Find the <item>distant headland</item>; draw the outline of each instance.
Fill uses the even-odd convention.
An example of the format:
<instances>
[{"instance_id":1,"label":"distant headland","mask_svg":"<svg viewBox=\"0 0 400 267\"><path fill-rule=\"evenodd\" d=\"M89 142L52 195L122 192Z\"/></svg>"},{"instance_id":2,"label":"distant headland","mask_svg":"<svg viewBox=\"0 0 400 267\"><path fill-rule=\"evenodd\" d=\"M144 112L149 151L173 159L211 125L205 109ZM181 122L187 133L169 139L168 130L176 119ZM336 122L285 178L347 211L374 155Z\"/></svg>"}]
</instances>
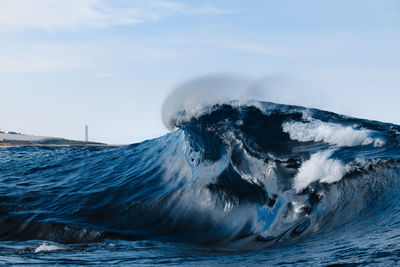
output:
<instances>
[{"instance_id":1,"label":"distant headland","mask_svg":"<svg viewBox=\"0 0 400 267\"><path fill-rule=\"evenodd\" d=\"M33 146L56 147L61 147L84 146L116 146L98 142L88 141L71 140L63 138L55 137L37 136L18 133L13 131L9 131L5 132L0 130L0 147L5 147L28 146Z\"/></svg>"}]
</instances>

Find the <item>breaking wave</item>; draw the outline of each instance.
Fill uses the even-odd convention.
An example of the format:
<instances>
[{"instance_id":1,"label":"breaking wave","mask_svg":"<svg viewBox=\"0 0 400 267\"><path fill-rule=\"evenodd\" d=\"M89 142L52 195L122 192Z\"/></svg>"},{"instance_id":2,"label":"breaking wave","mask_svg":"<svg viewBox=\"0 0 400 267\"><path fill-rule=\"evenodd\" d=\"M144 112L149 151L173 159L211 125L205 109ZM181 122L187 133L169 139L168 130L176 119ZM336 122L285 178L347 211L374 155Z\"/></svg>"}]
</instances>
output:
<instances>
[{"instance_id":1,"label":"breaking wave","mask_svg":"<svg viewBox=\"0 0 400 267\"><path fill-rule=\"evenodd\" d=\"M226 101L199 106L193 114L183 108L165 117L166 124L176 130L162 137L136 144L113 148L52 148L30 147L6 148L0 150L0 240L22 240L37 239L66 243L99 241L107 239L153 239L240 250L254 250L293 242L362 218L378 203L386 201L384 196L398 190L400 154L399 138L400 126L352 118L320 110L256 101ZM58 248L44 245L38 251Z\"/></svg>"}]
</instances>

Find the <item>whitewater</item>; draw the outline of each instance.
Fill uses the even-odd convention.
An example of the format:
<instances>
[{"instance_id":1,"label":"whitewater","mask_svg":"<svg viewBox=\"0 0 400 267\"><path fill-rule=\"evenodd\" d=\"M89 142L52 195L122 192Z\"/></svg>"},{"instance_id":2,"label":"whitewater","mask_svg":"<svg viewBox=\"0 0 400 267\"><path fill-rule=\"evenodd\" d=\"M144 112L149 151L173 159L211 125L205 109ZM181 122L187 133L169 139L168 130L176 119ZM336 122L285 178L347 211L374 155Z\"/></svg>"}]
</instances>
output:
<instances>
[{"instance_id":1,"label":"whitewater","mask_svg":"<svg viewBox=\"0 0 400 267\"><path fill-rule=\"evenodd\" d=\"M67 148L17 147L0 149L0 262L4 264L48 264L193 265L309 265L349 264L354 265L395 265L400 261L400 143L400 126L380 122L354 118L316 109L251 100L223 101L219 100L213 103L202 103L189 109L185 106L164 114L163 120L171 132L159 138L121 147L73 147Z\"/></svg>"}]
</instances>

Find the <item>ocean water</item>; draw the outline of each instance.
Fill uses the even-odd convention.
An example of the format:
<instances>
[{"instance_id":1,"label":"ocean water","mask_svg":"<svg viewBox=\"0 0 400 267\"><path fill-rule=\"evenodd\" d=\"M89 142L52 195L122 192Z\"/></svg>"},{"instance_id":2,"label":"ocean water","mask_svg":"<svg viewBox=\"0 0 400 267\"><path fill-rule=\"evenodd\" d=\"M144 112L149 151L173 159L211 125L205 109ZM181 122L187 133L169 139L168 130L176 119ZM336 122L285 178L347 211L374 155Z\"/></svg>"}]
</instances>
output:
<instances>
[{"instance_id":1,"label":"ocean water","mask_svg":"<svg viewBox=\"0 0 400 267\"><path fill-rule=\"evenodd\" d=\"M321 266L348 265L394 266L400 261L400 127L396 125L353 118L315 109L253 101L242 103L232 101L228 103L208 106L194 113L182 112L171 117L169 122L176 127L174 131L159 138L121 147L72 147L68 148L26 147L0 148L0 263L7 265L31 264L122 265L236 266L269 265Z\"/></svg>"}]
</instances>

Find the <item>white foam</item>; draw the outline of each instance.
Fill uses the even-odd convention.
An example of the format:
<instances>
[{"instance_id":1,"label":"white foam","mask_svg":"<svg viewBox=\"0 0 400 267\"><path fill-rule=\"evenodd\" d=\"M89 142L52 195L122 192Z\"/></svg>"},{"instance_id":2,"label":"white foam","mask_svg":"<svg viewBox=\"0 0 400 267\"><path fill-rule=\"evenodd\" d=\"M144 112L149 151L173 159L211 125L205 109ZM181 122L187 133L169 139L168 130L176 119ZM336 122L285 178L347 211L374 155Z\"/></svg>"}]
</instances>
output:
<instances>
[{"instance_id":1,"label":"white foam","mask_svg":"<svg viewBox=\"0 0 400 267\"><path fill-rule=\"evenodd\" d=\"M35 248L34 253L45 252L50 251L61 250L65 249L65 247L58 245L50 244L46 242L42 244L39 247Z\"/></svg>"},{"instance_id":2,"label":"white foam","mask_svg":"<svg viewBox=\"0 0 400 267\"><path fill-rule=\"evenodd\" d=\"M300 201L292 201L291 203L293 206L293 210L295 213L296 214L300 213L305 206L305 203Z\"/></svg>"},{"instance_id":3,"label":"white foam","mask_svg":"<svg viewBox=\"0 0 400 267\"><path fill-rule=\"evenodd\" d=\"M310 159L302 163L294 179L294 187L297 192L299 192L308 186L312 183L317 181L327 183L332 183L340 181L346 173L350 171L351 167L338 160L330 158L332 151L323 151L311 155Z\"/></svg>"},{"instance_id":4,"label":"white foam","mask_svg":"<svg viewBox=\"0 0 400 267\"><path fill-rule=\"evenodd\" d=\"M375 146L382 146L385 142L378 138L369 137L372 131L365 129L356 129L351 126L345 126L333 123L326 123L315 119L308 122L286 122L282 124L283 131L289 134L291 139L303 142L313 141L318 142L324 142L333 145L348 147L353 146L373 144Z\"/></svg>"}]
</instances>

